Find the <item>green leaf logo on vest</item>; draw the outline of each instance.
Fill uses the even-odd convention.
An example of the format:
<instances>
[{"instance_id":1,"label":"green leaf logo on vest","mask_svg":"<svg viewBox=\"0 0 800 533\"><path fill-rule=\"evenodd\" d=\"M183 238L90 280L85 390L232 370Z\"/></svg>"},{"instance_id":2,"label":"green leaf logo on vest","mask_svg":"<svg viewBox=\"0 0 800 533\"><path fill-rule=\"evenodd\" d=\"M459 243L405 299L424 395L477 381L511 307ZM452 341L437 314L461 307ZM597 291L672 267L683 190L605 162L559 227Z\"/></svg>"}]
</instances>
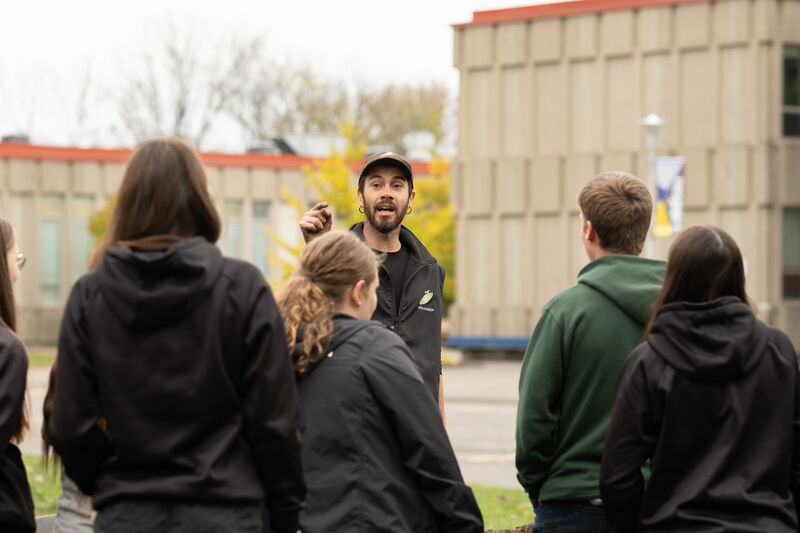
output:
<instances>
[{"instance_id":1,"label":"green leaf logo on vest","mask_svg":"<svg viewBox=\"0 0 800 533\"><path fill-rule=\"evenodd\" d=\"M433 294L430 290L426 290L419 302L420 305L424 305L430 302L434 295Z\"/></svg>"}]
</instances>

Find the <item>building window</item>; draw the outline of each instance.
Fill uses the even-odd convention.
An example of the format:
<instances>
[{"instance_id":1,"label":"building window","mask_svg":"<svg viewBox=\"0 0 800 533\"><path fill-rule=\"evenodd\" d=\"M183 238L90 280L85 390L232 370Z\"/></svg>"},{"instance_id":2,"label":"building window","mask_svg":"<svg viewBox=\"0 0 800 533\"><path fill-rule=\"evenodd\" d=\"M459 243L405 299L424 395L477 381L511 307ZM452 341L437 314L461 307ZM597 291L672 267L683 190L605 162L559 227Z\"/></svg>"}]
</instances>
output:
<instances>
[{"instance_id":1,"label":"building window","mask_svg":"<svg viewBox=\"0 0 800 533\"><path fill-rule=\"evenodd\" d=\"M70 278L73 282L86 272L89 259L94 247L94 238L89 230L89 224L94 208L94 197L86 195L76 195L71 199L70 214L70 231L69 240L70 262Z\"/></svg>"},{"instance_id":2,"label":"building window","mask_svg":"<svg viewBox=\"0 0 800 533\"><path fill-rule=\"evenodd\" d=\"M785 208L783 212L783 290L784 298L791 299L800 299L800 243L800 211L800 207L793 208Z\"/></svg>"},{"instance_id":3,"label":"building window","mask_svg":"<svg viewBox=\"0 0 800 533\"><path fill-rule=\"evenodd\" d=\"M64 199L62 195L45 194L40 197L39 206L39 255L38 259L40 294L40 304L58 304L61 299L61 284L63 249L63 233L62 229L64 209Z\"/></svg>"},{"instance_id":4,"label":"building window","mask_svg":"<svg viewBox=\"0 0 800 533\"><path fill-rule=\"evenodd\" d=\"M242 216L243 214L243 202L240 200L226 200L224 203L224 213L225 215L223 237L223 252L225 256L237 258L241 258L243 254L243 240L242 236L243 224Z\"/></svg>"},{"instance_id":5,"label":"building window","mask_svg":"<svg viewBox=\"0 0 800 533\"><path fill-rule=\"evenodd\" d=\"M784 50L784 57L783 76L784 82L783 86L784 90L783 125L784 136L800 137L800 46L787 46Z\"/></svg>"},{"instance_id":6,"label":"building window","mask_svg":"<svg viewBox=\"0 0 800 533\"><path fill-rule=\"evenodd\" d=\"M254 201L252 205L252 229L251 234L252 256L252 261L267 278L270 273L268 252L269 240L268 227L269 229L270 207L269 202L263 201Z\"/></svg>"}]
</instances>

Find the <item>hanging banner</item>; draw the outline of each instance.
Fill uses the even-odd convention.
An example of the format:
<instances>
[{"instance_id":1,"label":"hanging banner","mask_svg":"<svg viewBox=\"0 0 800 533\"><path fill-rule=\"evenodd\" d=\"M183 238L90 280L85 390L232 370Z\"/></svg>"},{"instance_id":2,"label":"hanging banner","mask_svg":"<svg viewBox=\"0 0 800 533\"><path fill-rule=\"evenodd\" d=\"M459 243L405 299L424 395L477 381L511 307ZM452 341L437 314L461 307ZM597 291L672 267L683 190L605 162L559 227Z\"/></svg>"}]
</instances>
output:
<instances>
[{"instance_id":1,"label":"hanging banner","mask_svg":"<svg viewBox=\"0 0 800 533\"><path fill-rule=\"evenodd\" d=\"M663 156L656 158L655 164L657 195L655 210L655 220L653 230L655 237L670 237L683 229L683 219L685 184L685 158L680 156Z\"/></svg>"}]
</instances>

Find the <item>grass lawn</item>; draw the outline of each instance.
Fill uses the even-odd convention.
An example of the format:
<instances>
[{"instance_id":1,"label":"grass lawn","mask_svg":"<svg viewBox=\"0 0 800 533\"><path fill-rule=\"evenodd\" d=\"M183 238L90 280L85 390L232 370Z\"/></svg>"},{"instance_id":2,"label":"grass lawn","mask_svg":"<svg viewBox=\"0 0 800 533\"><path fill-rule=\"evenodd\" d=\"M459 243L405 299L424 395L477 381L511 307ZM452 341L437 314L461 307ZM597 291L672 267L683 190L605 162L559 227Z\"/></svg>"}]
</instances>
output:
<instances>
[{"instance_id":1,"label":"grass lawn","mask_svg":"<svg viewBox=\"0 0 800 533\"><path fill-rule=\"evenodd\" d=\"M52 364L55 358L56 351L55 348L32 348L28 350L29 362L29 366L32 368L49 368Z\"/></svg>"},{"instance_id":2,"label":"grass lawn","mask_svg":"<svg viewBox=\"0 0 800 533\"><path fill-rule=\"evenodd\" d=\"M526 494L520 489L510 489L478 485L474 485L473 490L483 513L486 529L504 529L529 524L532 520L532 511ZM45 471L40 457L27 454L24 458L33 495L36 515L50 514L54 512L60 491L59 467L52 467Z\"/></svg>"},{"instance_id":3,"label":"grass lawn","mask_svg":"<svg viewBox=\"0 0 800 533\"><path fill-rule=\"evenodd\" d=\"M521 489L512 489L495 487L483 485L473 485L472 488L482 512L486 529L508 529L532 523L533 515L531 505L526 493Z\"/></svg>"},{"instance_id":4,"label":"grass lawn","mask_svg":"<svg viewBox=\"0 0 800 533\"><path fill-rule=\"evenodd\" d=\"M41 457L34 455L25 455L24 460L27 469L29 482L31 486L36 516L55 513L56 503L61 491L60 483L60 467L51 465L49 469L45 470Z\"/></svg>"}]
</instances>

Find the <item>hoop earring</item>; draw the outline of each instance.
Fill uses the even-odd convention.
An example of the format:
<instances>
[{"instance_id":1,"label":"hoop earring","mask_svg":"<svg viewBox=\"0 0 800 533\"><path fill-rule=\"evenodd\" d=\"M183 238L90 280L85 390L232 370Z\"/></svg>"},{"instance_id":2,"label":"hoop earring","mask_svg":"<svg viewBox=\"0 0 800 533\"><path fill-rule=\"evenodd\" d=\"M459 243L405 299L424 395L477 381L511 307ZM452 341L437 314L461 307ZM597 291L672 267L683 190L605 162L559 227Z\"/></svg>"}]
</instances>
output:
<instances>
[{"instance_id":1,"label":"hoop earring","mask_svg":"<svg viewBox=\"0 0 800 533\"><path fill-rule=\"evenodd\" d=\"M360 206L358 211L362 214L365 213L365 209L364 206Z\"/></svg>"},{"instance_id":2,"label":"hoop earring","mask_svg":"<svg viewBox=\"0 0 800 533\"><path fill-rule=\"evenodd\" d=\"M411 214L413 210L413 208L409 206L406 212L406 214Z\"/></svg>"}]
</instances>

